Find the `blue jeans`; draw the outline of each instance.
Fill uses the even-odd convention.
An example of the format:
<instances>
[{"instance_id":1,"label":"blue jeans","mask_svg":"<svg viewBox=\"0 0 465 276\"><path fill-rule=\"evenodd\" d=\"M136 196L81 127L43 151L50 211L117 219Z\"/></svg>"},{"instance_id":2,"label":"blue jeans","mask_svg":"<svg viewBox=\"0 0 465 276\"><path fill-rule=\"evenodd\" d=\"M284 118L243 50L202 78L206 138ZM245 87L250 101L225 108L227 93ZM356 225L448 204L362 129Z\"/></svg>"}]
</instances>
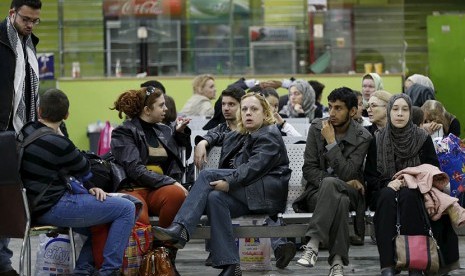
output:
<instances>
[{"instance_id":1,"label":"blue jeans","mask_svg":"<svg viewBox=\"0 0 465 276\"><path fill-rule=\"evenodd\" d=\"M205 209L211 225L211 237L210 244L212 256L212 262L214 267L219 267L225 265L236 264L240 263L238 248L233 233L232 218L252 213L248 207L244 188L240 188L234 191L227 192L216 191L210 186L210 182L223 179L227 175L231 174L233 170L225 169L207 169L201 171L195 183L189 193L181 208L178 212L173 222L178 223L184 226L190 235L194 232Z\"/></svg>"},{"instance_id":2,"label":"blue jeans","mask_svg":"<svg viewBox=\"0 0 465 276\"><path fill-rule=\"evenodd\" d=\"M101 275L108 275L112 272L121 268L123 261L124 251L126 247L130 234L135 222L135 206L130 200L115 196L108 196L104 202L99 201L93 196L89 194L74 194L66 193L62 197L50 210L43 215L37 218L37 222L41 224L75 228L78 233L89 234L88 227L101 224L111 223L107 239L103 253L103 263L99 273ZM74 273L92 275L94 268L91 239L88 237L84 244L76 264Z\"/></svg>"},{"instance_id":3,"label":"blue jeans","mask_svg":"<svg viewBox=\"0 0 465 276\"><path fill-rule=\"evenodd\" d=\"M8 246L10 239L8 238L0 238L0 273L1 273L9 271L13 269L11 265L11 257L13 256L13 252L8 248Z\"/></svg>"}]
</instances>

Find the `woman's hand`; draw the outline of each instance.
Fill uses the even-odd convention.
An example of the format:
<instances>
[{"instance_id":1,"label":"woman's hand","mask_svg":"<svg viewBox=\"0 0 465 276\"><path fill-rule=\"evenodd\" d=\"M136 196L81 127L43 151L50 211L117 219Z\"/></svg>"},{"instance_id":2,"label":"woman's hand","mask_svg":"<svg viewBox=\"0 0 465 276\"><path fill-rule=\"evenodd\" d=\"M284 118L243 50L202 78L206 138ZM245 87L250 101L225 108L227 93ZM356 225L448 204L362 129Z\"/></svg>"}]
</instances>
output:
<instances>
[{"instance_id":1,"label":"woman's hand","mask_svg":"<svg viewBox=\"0 0 465 276\"><path fill-rule=\"evenodd\" d=\"M194 163L195 165L199 170L203 168L204 164L207 163L207 152L206 148L208 144L209 143L205 140L201 140L196 146L194 150Z\"/></svg>"},{"instance_id":2,"label":"woman's hand","mask_svg":"<svg viewBox=\"0 0 465 276\"><path fill-rule=\"evenodd\" d=\"M284 122L284 120L277 111L273 113L274 117L276 120L276 122L277 124L282 126Z\"/></svg>"},{"instance_id":3,"label":"woman's hand","mask_svg":"<svg viewBox=\"0 0 465 276\"><path fill-rule=\"evenodd\" d=\"M387 187L388 187L394 190L394 191L398 191L403 184L403 181L398 179L396 179L388 183Z\"/></svg>"},{"instance_id":4,"label":"woman's hand","mask_svg":"<svg viewBox=\"0 0 465 276\"><path fill-rule=\"evenodd\" d=\"M301 104L295 104L293 107L296 112L299 113L304 113L304 111Z\"/></svg>"},{"instance_id":5,"label":"woman's hand","mask_svg":"<svg viewBox=\"0 0 465 276\"><path fill-rule=\"evenodd\" d=\"M230 191L229 190L229 183L227 181L223 180L218 180L216 181L210 182L210 184L214 189L215 190L226 192Z\"/></svg>"},{"instance_id":6,"label":"woman's hand","mask_svg":"<svg viewBox=\"0 0 465 276\"><path fill-rule=\"evenodd\" d=\"M174 183L173 184L181 188L183 189L181 190L183 190L186 197L187 197L188 193L189 193L186 188L179 183L178 182L176 182Z\"/></svg>"},{"instance_id":7,"label":"woman's hand","mask_svg":"<svg viewBox=\"0 0 465 276\"><path fill-rule=\"evenodd\" d=\"M421 127L427 131L429 135L431 135L437 131L443 128L443 125L439 123L433 122L429 122L431 123L426 123L422 125L423 126Z\"/></svg>"},{"instance_id":8,"label":"woman's hand","mask_svg":"<svg viewBox=\"0 0 465 276\"><path fill-rule=\"evenodd\" d=\"M103 202L106 198L108 194L101 189L99 188L95 187L90 189L89 188L89 193L94 196L96 197L96 199Z\"/></svg>"},{"instance_id":9,"label":"woman's hand","mask_svg":"<svg viewBox=\"0 0 465 276\"><path fill-rule=\"evenodd\" d=\"M176 131L182 133L187 126L191 120L190 118L186 118L180 117L176 119Z\"/></svg>"}]
</instances>

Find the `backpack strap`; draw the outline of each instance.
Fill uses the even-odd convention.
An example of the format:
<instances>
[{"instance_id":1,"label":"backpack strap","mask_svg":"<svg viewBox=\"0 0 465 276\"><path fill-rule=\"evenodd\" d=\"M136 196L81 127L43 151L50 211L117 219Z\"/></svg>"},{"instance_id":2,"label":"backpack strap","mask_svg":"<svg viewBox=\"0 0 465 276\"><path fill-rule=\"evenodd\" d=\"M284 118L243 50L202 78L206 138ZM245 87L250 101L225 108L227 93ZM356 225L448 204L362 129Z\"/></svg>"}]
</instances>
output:
<instances>
[{"instance_id":1,"label":"backpack strap","mask_svg":"<svg viewBox=\"0 0 465 276\"><path fill-rule=\"evenodd\" d=\"M41 127L29 135L24 139L25 138L21 136L23 135L18 135L17 140L18 141L17 146L18 162L18 166L19 174L21 174L21 166L24 149L29 145L38 139L46 135L52 134L56 134L57 133L50 128L48 127ZM29 207L30 211L34 210L38 203L44 195L45 193L51 185L52 182L50 182L45 189L43 189L30 205Z\"/></svg>"},{"instance_id":2,"label":"backpack strap","mask_svg":"<svg viewBox=\"0 0 465 276\"><path fill-rule=\"evenodd\" d=\"M51 134L55 134L57 133L50 128L48 127L42 127L36 130L25 138L22 137L22 135L18 135L17 141L19 142L17 146L18 160L18 169L20 172L21 168L22 159L24 151L25 148L36 140L46 135Z\"/></svg>"}]
</instances>

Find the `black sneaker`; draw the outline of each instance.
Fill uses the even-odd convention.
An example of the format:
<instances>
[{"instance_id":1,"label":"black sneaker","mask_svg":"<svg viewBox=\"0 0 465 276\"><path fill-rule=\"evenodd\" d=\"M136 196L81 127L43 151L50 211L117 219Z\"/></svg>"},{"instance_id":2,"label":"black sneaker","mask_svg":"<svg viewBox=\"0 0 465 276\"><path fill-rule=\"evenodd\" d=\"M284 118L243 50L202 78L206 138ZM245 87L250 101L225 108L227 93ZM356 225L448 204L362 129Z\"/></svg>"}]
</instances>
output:
<instances>
[{"instance_id":1,"label":"black sneaker","mask_svg":"<svg viewBox=\"0 0 465 276\"><path fill-rule=\"evenodd\" d=\"M296 253L296 248L293 242L287 242L286 243L279 245L274 252L275 257L276 261L276 267L282 269L283 269L288 266L290 262L294 257Z\"/></svg>"}]
</instances>

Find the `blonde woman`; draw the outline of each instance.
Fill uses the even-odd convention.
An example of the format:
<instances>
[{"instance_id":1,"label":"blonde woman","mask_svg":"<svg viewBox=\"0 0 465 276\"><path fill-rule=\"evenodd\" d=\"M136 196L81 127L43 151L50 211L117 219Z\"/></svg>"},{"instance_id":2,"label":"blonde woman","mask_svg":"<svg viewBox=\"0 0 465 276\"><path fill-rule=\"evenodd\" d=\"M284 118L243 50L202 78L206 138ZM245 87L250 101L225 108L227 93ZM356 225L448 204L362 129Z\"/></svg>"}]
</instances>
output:
<instances>
[{"instance_id":1,"label":"blonde woman","mask_svg":"<svg viewBox=\"0 0 465 276\"><path fill-rule=\"evenodd\" d=\"M193 83L193 93L194 93L191 97L186 103L180 113L186 116L214 116L214 108L210 100L216 99L216 91L215 80L213 76L209 74L204 74L198 76L194 78Z\"/></svg>"},{"instance_id":2,"label":"blonde woman","mask_svg":"<svg viewBox=\"0 0 465 276\"><path fill-rule=\"evenodd\" d=\"M461 132L460 127L460 123L456 117L450 113L446 111L444 107L439 101L433 100L427 100L422 106L421 108L424 114L424 122L422 126L431 136L438 132L442 134L437 136L446 136L451 133L458 137L460 137Z\"/></svg>"},{"instance_id":3,"label":"blonde woman","mask_svg":"<svg viewBox=\"0 0 465 276\"><path fill-rule=\"evenodd\" d=\"M229 132L224 136L221 164L228 164L229 169L207 169L200 172L199 176L173 222L168 228L155 227L154 234L157 239L171 242L178 248L183 248L196 228L205 210L211 224L211 251L213 267L222 269L221 275L242 275L238 250L235 241L231 219L240 216L253 213L260 213L274 215L285 210L290 173L288 156L280 132L275 124L275 120L270 106L264 97L256 93L248 93L241 98L240 108L237 113L238 123L236 131ZM253 198L246 197L251 193L255 194Z\"/></svg>"}]
</instances>

